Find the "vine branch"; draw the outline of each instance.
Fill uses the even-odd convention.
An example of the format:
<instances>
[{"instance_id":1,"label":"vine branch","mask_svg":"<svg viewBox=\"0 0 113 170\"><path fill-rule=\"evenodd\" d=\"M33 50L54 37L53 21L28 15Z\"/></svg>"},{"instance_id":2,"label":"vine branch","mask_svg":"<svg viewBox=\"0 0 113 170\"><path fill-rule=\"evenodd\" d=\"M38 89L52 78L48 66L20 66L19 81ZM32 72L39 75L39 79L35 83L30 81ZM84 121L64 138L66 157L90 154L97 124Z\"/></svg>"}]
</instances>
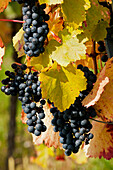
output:
<instances>
[{"instance_id":1,"label":"vine branch","mask_svg":"<svg viewBox=\"0 0 113 170\"><path fill-rule=\"evenodd\" d=\"M93 118L89 118L92 120L100 123L109 124L113 124L113 122L106 122L97 120Z\"/></svg>"},{"instance_id":2,"label":"vine branch","mask_svg":"<svg viewBox=\"0 0 113 170\"><path fill-rule=\"evenodd\" d=\"M26 21L17 20L5 19L0 19L0 21L11 22L20 23L24 23Z\"/></svg>"}]
</instances>

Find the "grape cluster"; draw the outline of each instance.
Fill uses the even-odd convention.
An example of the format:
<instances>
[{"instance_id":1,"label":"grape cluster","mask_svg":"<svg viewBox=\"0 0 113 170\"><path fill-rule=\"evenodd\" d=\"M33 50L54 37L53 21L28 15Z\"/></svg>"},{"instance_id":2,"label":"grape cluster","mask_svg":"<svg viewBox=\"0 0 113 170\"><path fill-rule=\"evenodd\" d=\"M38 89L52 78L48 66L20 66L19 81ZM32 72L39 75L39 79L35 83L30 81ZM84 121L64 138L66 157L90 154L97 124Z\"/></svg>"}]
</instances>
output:
<instances>
[{"instance_id":1,"label":"grape cluster","mask_svg":"<svg viewBox=\"0 0 113 170\"><path fill-rule=\"evenodd\" d=\"M101 57L101 61L103 62L107 62L108 58L108 56L109 55L105 54Z\"/></svg>"},{"instance_id":2,"label":"grape cluster","mask_svg":"<svg viewBox=\"0 0 113 170\"><path fill-rule=\"evenodd\" d=\"M38 137L41 133L42 132L46 131L46 127L43 122L42 119L46 118L45 117L44 111L43 109L43 105L45 105L45 100L40 98L42 98L40 84L40 82L38 79L38 72L33 72L32 74L31 70L28 74L23 72L27 69L27 67L24 63L20 66L19 67L16 63L12 64L12 68L14 69L14 72L6 71L5 74L9 77L7 78L2 80L2 84L6 85L1 87L1 91L5 93L7 95L14 95L12 96L19 94L18 98L22 103L22 107L24 111L27 115L28 121L27 119L28 130L30 133L34 133ZM40 103L38 107L35 102L39 102Z\"/></svg>"},{"instance_id":3,"label":"grape cluster","mask_svg":"<svg viewBox=\"0 0 113 170\"><path fill-rule=\"evenodd\" d=\"M25 2L23 9L22 7L23 19L26 22L23 25L23 30L25 31L24 35L24 39L25 43L23 48L24 48L26 54L30 57L32 56L37 57L41 54L39 53L43 53L45 49L44 48L44 42L47 37L47 35L49 31L48 24L44 21L48 21L49 19L49 15L44 13L46 12L43 10L46 8L46 4L38 5L40 4L35 5L35 1L29 1Z\"/></svg>"},{"instance_id":4,"label":"grape cluster","mask_svg":"<svg viewBox=\"0 0 113 170\"><path fill-rule=\"evenodd\" d=\"M99 41L98 44L99 44L98 51L100 52L104 52L105 50L104 42L103 41Z\"/></svg>"},{"instance_id":5,"label":"grape cluster","mask_svg":"<svg viewBox=\"0 0 113 170\"><path fill-rule=\"evenodd\" d=\"M92 127L92 126L89 120L90 117L95 117L96 115L96 114L95 110L91 107L87 109L83 106L82 105L82 101L85 96L91 89L93 84L96 80L96 76L86 67L81 66L83 65L78 65L78 69L80 69L85 72L84 73L84 74L87 79L87 83L88 83L86 91L80 93L79 97L77 97L74 103L67 109L63 112L61 112L55 107L53 103L52 102L52 107L50 110L50 111L53 115L53 120L52 118L51 124L55 127L53 128L54 132L58 132L59 130L60 139L60 143L62 143L65 150L65 154L66 156L70 156L72 152L75 153L77 153L84 140L85 144L89 144L90 139L94 138L93 137L93 135L90 131ZM49 103L50 105L51 103L48 99Z\"/></svg>"},{"instance_id":6,"label":"grape cluster","mask_svg":"<svg viewBox=\"0 0 113 170\"><path fill-rule=\"evenodd\" d=\"M93 87L93 85L96 81L97 77L96 76L93 72L88 69L89 68L85 66L83 67L80 63L77 67L77 69L79 69L84 72L84 76L86 77L87 81L87 89L81 92L80 92L79 96L82 98L80 99L84 99L89 93L92 89Z\"/></svg>"},{"instance_id":7,"label":"grape cluster","mask_svg":"<svg viewBox=\"0 0 113 170\"><path fill-rule=\"evenodd\" d=\"M105 46L103 41L99 41L98 44L99 44L98 51L100 52L104 52L105 50ZM108 57L106 53L101 57L101 61L106 62L108 59Z\"/></svg>"},{"instance_id":8,"label":"grape cluster","mask_svg":"<svg viewBox=\"0 0 113 170\"><path fill-rule=\"evenodd\" d=\"M21 77L23 73L24 70L26 70L27 66L24 64L19 67L14 63L13 65L12 63L12 67L15 71L15 73L13 72L11 72L7 70L5 73L6 76L8 76L7 78L2 80L2 84L5 85L1 87L1 91L5 93L6 95L10 95L15 96L18 94L19 85L23 80Z\"/></svg>"}]
</instances>

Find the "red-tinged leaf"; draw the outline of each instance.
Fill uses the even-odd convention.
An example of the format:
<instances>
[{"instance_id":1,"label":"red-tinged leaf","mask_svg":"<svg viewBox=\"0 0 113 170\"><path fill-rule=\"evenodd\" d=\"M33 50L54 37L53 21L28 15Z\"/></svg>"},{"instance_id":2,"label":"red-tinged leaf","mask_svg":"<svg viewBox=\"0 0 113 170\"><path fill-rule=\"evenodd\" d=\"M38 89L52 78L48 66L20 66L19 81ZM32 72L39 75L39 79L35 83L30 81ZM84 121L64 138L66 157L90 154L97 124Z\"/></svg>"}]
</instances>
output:
<instances>
[{"instance_id":1,"label":"red-tinged leaf","mask_svg":"<svg viewBox=\"0 0 113 170\"><path fill-rule=\"evenodd\" d=\"M1 71L1 66L3 62L3 57L5 54L5 49L2 39L0 37L0 69Z\"/></svg>"},{"instance_id":2,"label":"red-tinged leaf","mask_svg":"<svg viewBox=\"0 0 113 170\"><path fill-rule=\"evenodd\" d=\"M95 134L94 135L94 138L91 140L89 145L85 145L84 148L85 151L87 156L96 158L97 157L101 158L102 157L103 157L108 160L112 158L113 156L113 125L109 125L96 122L92 122L93 128L92 127L91 133ZM97 119L100 120L102 119Z\"/></svg>"},{"instance_id":3,"label":"red-tinged leaf","mask_svg":"<svg viewBox=\"0 0 113 170\"><path fill-rule=\"evenodd\" d=\"M27 119L26 114L25 115L23 108L21 114L21 119L23 124L26 124Z\"/></svg>"},{"instance_id":4,"label":"red-tinged leaf","mask_svg":"<svg viewBox=\"0 0 113 170\"><path fill-rule=\"evenodd\" d=\"M24 35L23 37L24 33L23 28L21 28L18 32L13 38L13 45L18 54L18 57L20 57L24 55L25 55L23 47L25 42L24 41Z\"/></svg>"},{"instance_id":5,"label":"red-tinged leaf","mask_svg":"<svg viewBox=\"0 0 113 170\"><path fill-rule=\"evenodd\" d=\"M95 104L94 107L96 109L98 116L99 116L105 121L113 121L113 95L112 91L113 87L113 74L112 76L113 70L113 59L111 58L106 64L106 65L100 74L98 78L96 83L95 84L93 89L89 95L84 99L83 104L84 105L89 107L91 105ZM104 86L104 90L103 88Z\"/></svg>"},{"instance_id":6,"label":"red-tinged leaf","mask_svg":"<svg viewBox=\"0 0 113 170\"><path fill-rule=\"evenodd\" d=\"M95 105L95 104L100 98L100 97L104 90L104 87L107 86L105 85L109 83L109 78L105 76L105 68L107 67L104 67L97 80L92 91L90 93L83 101L84 102L82 102L85 107L89 107L93 105Z\"/></svg>"},{"instance_id":7,"label":"red-tinged leaf","mask_svg":"<svg viewBox=\"0 0 113 170\"><path fill-rule=\"evenodd\" d=\"M49 41L54 38L55 39L57 39L55 40L61 43L61 40L58 36L59 31L62 31L63 29L63 19L60 15L60 8L58 8L53 12L52 12L48 15L50 15L50 18L48 22L47 22L49 27L49 31L50 30L48 34L48 39Z\"/></svg>"},{"instance_id":8,"label":"red-tinged leaf","mask_svg":"<svg viewBox=\"0 0 113 170\"><path fill-rule=\"evenodd\" d=\"M11 3L11 0L0 0L0 13L4 11L4 10L7 6L10 1Z\"/></svg>"},{"instance_id":9,"label":"red-tinged leaf","mask_svg":"<svg viewBox=\"0 0 113 170\"><path fill-rule=\"evenodd\" d=\"M62 148L62 146L59 140L60 139L58 131L57 133L53 131L53 126L51 125L51 121L53 117L51 113L50 115L50 108L46 105L44 108L45 113L46 115L45 119L43 119L44 124L46 125L47 129L45 132L42 132L41 136L37 137L34 135L33 136L33 142L38 145L42 144L44 142L46 146L50 147L54 146L55 148L60 147L58 148Z\"/></svg>"}]
</instances>

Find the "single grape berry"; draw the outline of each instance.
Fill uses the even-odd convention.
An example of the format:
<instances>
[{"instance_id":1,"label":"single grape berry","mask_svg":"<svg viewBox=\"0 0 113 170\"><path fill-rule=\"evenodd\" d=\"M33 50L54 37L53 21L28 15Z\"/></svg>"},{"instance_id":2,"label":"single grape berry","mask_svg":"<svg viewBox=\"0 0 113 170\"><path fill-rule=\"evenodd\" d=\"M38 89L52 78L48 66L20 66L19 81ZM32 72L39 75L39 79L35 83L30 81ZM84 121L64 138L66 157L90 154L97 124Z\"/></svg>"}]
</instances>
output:
<instances>
[{"instance_id":1,"label":"single grape berry","mask_svg":"<svg viewBox=\"0 0 113 170\"><path fill-rule=\"evenodd\" d=\"M109 59L108 58L107 54L106 54L101 57L101 61L105 62Z\"/></svg>"}]
</instances>

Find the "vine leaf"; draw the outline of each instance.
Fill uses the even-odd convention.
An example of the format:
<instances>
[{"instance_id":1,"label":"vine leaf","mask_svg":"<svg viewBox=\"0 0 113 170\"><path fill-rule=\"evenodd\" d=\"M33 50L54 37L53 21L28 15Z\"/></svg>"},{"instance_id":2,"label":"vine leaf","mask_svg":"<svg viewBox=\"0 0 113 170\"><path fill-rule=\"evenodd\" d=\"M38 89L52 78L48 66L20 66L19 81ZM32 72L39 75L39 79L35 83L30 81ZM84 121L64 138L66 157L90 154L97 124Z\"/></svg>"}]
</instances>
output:
<instances>
[{"instance_id":1,"label":"vine leaf","mask_svg":"<svg viewBox=\"0 0 113 170\"><path fill-rule=\"evenodd\" d=\"M4 11L4 8L5 10L9 2L11 2L11 0L3 0L5 1L1 0L0 1L0 13Z\"/></svg>"},{"instance_id":2,"label":"vine leaf","mask_svg":"<svg viewBox=\"0 0 113 170\"><path fill-rule=\"evenodd\" d=\"M0 36L0 69L1 71L1 66L3 62L3 57L5 54L5 48L2 40Z\"/></svg>"},{"instance_id":3,"label":"vine leaf","mask_svg":"<svg viewBox=\"0 0 113 170\"><path fill-rule=\"evenodd\" d=\"M98 78L96 83L95 84L93 89L89 95L84 99L83 104L84 105L89 106L95 104L94 107L96 109L98 116L99 116L105 121L113 121L113 111L112 113L113 107L113 95L112 91L113 87L113 74L112 76L113 68L113 59L111 58L106 64L106 65L100 74ZM102 85L105 85L104 90L102 86ZM97 98L98 100L97 99L94 103L94 99ZM98 96L100 92L100 96L98 98ZM104 84L101 84L102 82L103 81ZM108 81L109 79L109 83Z\"/></svg>"},{"instance_id":4,"label":"vine leaf","mask_svg":"<svg viewBox=\"0 0 113 170\"><path fill-rule=\"evenodd\" d=\"M51 31L56 35L58 36L58 32L63 30L63 19L60 15L60 8L58 8L52 13L50 13L49 17L50 15L50 18L48 22L47 21L49 29L48 38L49 42L52 38L53 40L53 36L51 35Z\"/></svg>"},{"instance_id":5,"label":"vine leaf","mask_svg":"<svg viewBox=\"0 0 113 170\"><path fill-rule=\"evenodd\" d=\"M18 54L18 57L20 57L24 55L25 55L23 47L24 43L24 38L23 34L24 36L23 26L19 31L13 38L13 45Z\"/></svg>"},{"instance_id":6,"label":"vine leaf","mask_svg":"<svg viewBox=\"0 0 113 170\"><path fill-rule=\"evenodd\" d=\"M105 76L105 67L104 67L99 76L93 88L93 89L89 94L83 101L84 102L82 102L84 106L89 107L92 105L95 105L98 100L100 99L102 92L103 94L104 88L105 87L108 82L109 84L109 78Z\"/></svg>"},{"instance_id":7,"label":"vine leaf","mask_svg":"<svg viewBox=\"0 0 113 170\"><path fill-rule=\"evenodd\" d=\"M74 103L75 98L79 96L80 91L85 90L86 88L86 79L84 76L83 72L79 70L75 70L75 68L73 65L69 65L66 67L62 67L58 65L56 64L58 63L54 63L52 67L48 68L45 69L41 72L40 77L42 92L42 97L48 99L50 99L51 102L54 102L54 104L60 111L64 111L65 109L69 108L72 103Z\"/></svg>"},{"instance_id":8,"label":"vine leaf","mask_svg":"<svg viewBox=\"0 0 113 170\"><path fill-rule=\"evenodd\" d=\"M103 157L108 160L112 158L113 156L113 125L108 125L96 122L92 122L93 127L91 131L92 134L93 132L94 137L90 142L90 144L89 145L85 145L84 148L85 151L87 156L96 158L97 157L101 158L102 157ZM97 119L102 121L101 118L99 118Z\"/></svg>"},{"instance_id":9,"label":"vine leaf","mask_svg":"<svg viewBox=\"0 0 113 170\"><path fill-rule=\"evenodd\" d=\"M83 22L82 27L82 28L84 32L77 36L81 40L84 36L90 38L88 39L92 39L96 41L100 40L104 40L104 39L106 35L106 27L108 26L110 18L109 11L108 9L102 6L98 3L98 0L91 0L91 6L88 10L86 14L86 21ZM103 30L104 31L99 30L99 28Z\"/></svg>"},{"instance_id":10,"label":"vine leaf","mask_svg":"<svg viewBox=\"0 0 113 170\"><path fill-rule=\"evenodd\" d=\"M108 22L104 21L102 21L98 23L95 27L95 28L92 33L92 38L93 40L99 42L97 41L104 40L104 38L105 38L107 34L107 30L105 29L109 26Z\"/></svg>"},{"instance_id":11,"label":"vine leaf","mask_svg":"<svg viewBox=\"0 0 113 170\"><path fill-rule=\"evenodd\" d=\"M47 130L41 134L42 135L38 137L34 135L33 136L33 142L37 145L39 145L43 143L44 142L47 147L51 147L54 146L55 148L60 147L58 148L62 148L62 144L61 144L59 139L60 139L59 133L57 131L57 133L53 131L53 126L51 125L51 121L53 118L52 114L50 113L50 109L48 105L45 105L44 108L44 112L46 115L46 116L43 120L43 121L47 128Z\"/></svg>"},{"instance_id":12,"label":"vine leaf","mask_svg":"<svg viewBox=\"0 0 113 170\"><path fill-rule=\"evenodd\" d=\"M39 0L40 5L41 4L45 3L49 5L55 4L54 5L63 3L63 0Z\"/></svg>"},{"instance_id":13,"label":"vine leaf","mask_svg":"<svg viewBox=\"0 0 113 170\"><path fill-rule=\"evenodd\" d=\"M85 52L86 54L86 48L84 44L82 43L84 42L79 43L79 41L76 36L77 35L69 34L66 29L64 29L61 33L60 31L59 37L61 37L63 44L58 46L57 44L56 49L56 50L52 52L52 54L50 56L52 59L62 66L67 66L70 62L82 59L85 59L86 57Z\"/></svg>"},{"instance_id":14,"label":"vine leaf","mask_svg":"<svg viewBox=\"0 0 113 170\"><path fill-rule=\"evenodd\" d=\"M78 24L83 21L85 20L85 9L84 4L85 6L85 2L84 0L80 0L76 1L75 0L71 0L71 2L70 4L70 0L64 0L64 3L62 4L62 8L65 20L71 22L76 22L74 23Z\"/></svg>"}]
</instances>

